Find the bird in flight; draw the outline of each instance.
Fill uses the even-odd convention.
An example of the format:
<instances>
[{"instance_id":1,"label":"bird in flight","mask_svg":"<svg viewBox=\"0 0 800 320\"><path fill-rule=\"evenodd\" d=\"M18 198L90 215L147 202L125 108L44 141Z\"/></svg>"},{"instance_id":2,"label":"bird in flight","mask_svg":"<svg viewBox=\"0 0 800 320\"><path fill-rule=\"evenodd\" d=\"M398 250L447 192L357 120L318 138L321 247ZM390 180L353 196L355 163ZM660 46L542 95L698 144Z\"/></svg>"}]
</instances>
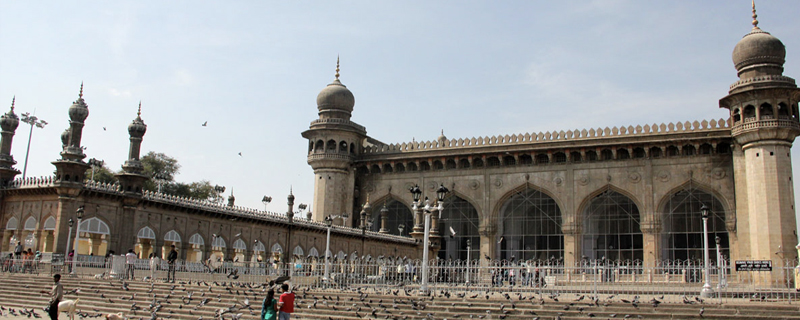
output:
<instances>
[{"instance_id":1,"label":"bird in flight","mask_svg":"<svg viewBox=\"0 0 800 320\"><path fill-rule=\"evenodd\" d=\"M502 241L505 239L503 238L505 237L501 236L497 243L499 244L503 242Z\"/></svg>"},{"instance_id":2,"label":"bird in flight","mask_svg":"<svg viewBox=\"0 0 800 320\"><path fill-rule=\"evenodd\" d=\"M106 127L103 127L103 130L106 131L107 131Z\"/></svg>"},{"instance_id":3,"label":"bird in flight","mask_svg":"<svg viewBox=\"0 0 800 320\"><path fill-rule=\"evenodd\" d=\"M204 127L208 126L207 125L207 121L206 121L201 125Z\"/></svg>"},{"instance_id":4,"label":"bird in flight","mask_svg":"<svg viewBox=\"0 0 800 320\"><path fill-rule=\"evenodd\" d=\"M450 238L454 238L455 234L456 236L456 231L454 230L452 226L449 227L450 234Z\"/></svg>"},{"instance_id":5,"label":"bird in flight","mask_svg":"<svg viewBox=\"0 0 800 320\"><path fill-rule=\"evenodd\" d=\"M238 234L234 235L234 238L240 237L241 235L241 233L236 233Z\"/></svg>"},{"instance_id":6,"label":"bird in flight","mask_svg":"<svg viewBox=\"0 0 800 320\"><path fill-rule=\"evenodd\" d=\"M241 157L242 156L242 152L240 152L237 154Z\"/></svg>"}]
</instances>

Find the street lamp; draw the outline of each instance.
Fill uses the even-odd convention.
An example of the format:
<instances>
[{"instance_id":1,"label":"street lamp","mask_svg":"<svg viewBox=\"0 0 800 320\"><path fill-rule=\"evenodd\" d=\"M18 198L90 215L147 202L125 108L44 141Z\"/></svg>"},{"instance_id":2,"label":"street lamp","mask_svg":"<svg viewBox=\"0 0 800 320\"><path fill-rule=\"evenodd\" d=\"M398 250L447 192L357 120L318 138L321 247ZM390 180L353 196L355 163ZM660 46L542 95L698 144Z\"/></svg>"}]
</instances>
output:
<instances>
[{"instance_id":1,"label":"street lamp","mask_svg":"<svg viewBox=\"0 0 800 320\"><path fill-rule=\"evenodd\" d=\"M266 208L268 204L272 201L272 197L266 196L265 194L262 199L262 203L263 203L265 207L264 211L266 211Z\"/></svg>"},{"instance_id":2,"label":"street lamp","mask_svg":"<svg viewBox=\"0 0 800 320\"><path fill-rule=\"evenodd\" d=\"M443 203L445 197L449 191L442 183L436 191L438 206L432 207L429 200L425 198L425 205L422 209L424 213L425 217L423 248L422 283L420 287L420 293L424 295L428 293L428 259L430 243L429 240L430 233L431 215L434 211L438 211L440 216L444 208ZM420 209L420 198L422 193L417 184L409 190L413 197L414 201L412 210L417 211Z\"/></svg>"},{"instance_id":3,"label":"street lamp","mask_svg":"<svg viewBox=\"0 0 800 320\"><path fill-rule=\"evenodd\" d=\"M160 193L162 192L162 185L166 183L169 179L169 177L165 174L159 173L155 173L153 176L153 180L154 178L156 185L157 183L157 192Z\"/></svg>"},{"instance_id":4,"label":"street lamp","mask_svg":"<svg viewBox=\"0 0 800 320\"><path fill-rule=\"evenodd\" d=\"M710 262L709 259L708 236L707 234L708 230L707 226L707 222L709 215L709 209L704 203L700 208L703 221L703 234L704 256L704 264L705 282L701 291L701 296L706 298L710 298L714 292L711 286L710 281L709 272L709 266Z\"/></svg>"},{"instance_id":5,"label":"street lamp","mask_svg":"<svg viewBox=\"0 0 800 320\"><path fill-rule=\"evenodd\" d=\"M76 229L76 233L73 245L73 251L74 253L72 261L72 267L71 274L73 274L74 275L76 267L76 261L78 257L78 252L79 232L81 222L84 211L84 206L79 206L77 210L76 211L76 215L78 220L77 224L78 226Z\"/></svg>"},{"instance_id":6,"label":"street lamp","mask_svg":"<svg viewBox=\"0 0 800 320\"><path fill-rule=\"evenodd\" d=\"M405 230L405 226L404 224L400 224L398 227L399 235L402 236L403 234L404 228Z\"/></svg>"},{"instance_id":7,"label":"street lamp","mask_svg":"<svg viewBox=\"0 0 800 320\"><path fill-rule=\"evenodd\" d=\"M330 283L329 276L329 271L330 267L329 263L330 247L330 235L331 229L333 222L333 220L339 218L346 219L349 217L346 213L342 215L329 215L324 218L324 222L327 227L327 235L325 257L324 280Z\"/></svg>"},{"instance_id":8,"label":"street lamp","mask_svg":"<svg viewBox=\"0 0 800 320\"><path fill-rule=\"evenodd\" d=\"M471 243L471 239L467 239L466 242L467 252L466 279L466 285L468 286L470 283L470 259Z\"/></svg>"},{"instance_id":9,"label":"street lamp","mask_svg":"<svg viewBox=\"0 0 800 320\"><path fill-rule=\"evenodd\" d=\"M72 228L74 224L74 221L71 217L68 221L69 230L68 234L67 245L67 257L69 253L69 245L71 242L71 240Z\"/></svg>"},{"instance_id":10,"label":"street lamp","mask_svg":"<svg viewBox=\"0 0 800 320\"><path fill-rule=\"evenodd\" d=\"M214 186L214 190L216 193L216 197L215 195L216 201L214 201L218 203L221 202L223 199L223 197L219 195L223 193L224 193L226 188L224 186L216 185Z\"/></svg>"},{"instance_id":11,"label":"street lamp","mask_svg":"<svg viewBox=\"0 0 800 320\"><path fill-rule=\"evenodd\" d=\"M26 173L31 141L33 128L35 127L40 128L44 128L48 123L27 112L21 114L21 121L31 125L27 147L24 166L23 171L22 179L26 178Z\"/></svg>"},{"instance_id":12,"label":"street lamp","mask_svg":"<svg viewBox=\"0 0 800 320\"><path fill-rule=\"evenodd\" d=\"M94 177L95 171L97 167L103 167L105 161L92 158L88 160L88 164L91 166L92 170L91 174L91 178L90 180L94 181Z\"/></svg>"}]
</instances>

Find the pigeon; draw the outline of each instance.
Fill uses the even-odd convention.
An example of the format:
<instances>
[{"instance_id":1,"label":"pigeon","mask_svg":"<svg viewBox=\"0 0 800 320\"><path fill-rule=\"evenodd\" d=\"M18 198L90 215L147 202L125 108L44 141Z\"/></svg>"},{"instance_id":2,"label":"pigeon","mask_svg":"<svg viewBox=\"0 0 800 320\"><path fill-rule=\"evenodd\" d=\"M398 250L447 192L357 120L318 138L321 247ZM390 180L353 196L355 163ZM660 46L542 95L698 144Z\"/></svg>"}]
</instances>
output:
<instances>
[{"instance_id":1,"label":"pigeon","mask_svg":"<svg viewBox=\"0 0 800 320\"><path fill-rule=\"evenodd\" d=\"M241 157L242 156L242 152L240 152L237 154Z\"/></svg>"},{"instance_id":2,"label":"pigeon","mask_svg":"<svg viewBox=\"0 0 800 320\"><path fill-rule=\"evenodd\" d=\"M200 126L206 127L207 125L207 121L206 121Z\"/></svg>"},{"instance_id":3,"label":"pigeon","mask_svg":"<svg viewBox=\"0 0 800 320\"><path fill-rule=\"evenodd\" d=\"M505 237L501 236L497 243L500 244L503 242L504 238Z\"/></svg>"},{"instance_id":4,"label":"pigeon","mask_svg":"<svg viewBox=\"0 0 800 320\"><path fill-rule=\"evenodd\" d=\"M234 235L234 238L242 236L241 235L241 233L236 233L238 234ZM241 156L241 153L240 154Z\"/></svg>"},{"instance_id":5,"label":"pigeon","mask_svg":"<svg viewBox=\"0 0 800 320\"><path fill-rule=\"evenodd\" d=\"M454 230L452 226L449 226L450 236L451 240L456 235L456 231Z\"/></svg>"},{"instance_id":6,"label":"pigeon","mask_svg":"<svg viewBox=\"0 0 800 320\"><path fill-rule=\"evenodd\" d=\"M106 127L103 127L103 130L106 131L107 130Z\"/></svg>"}]
</instances>

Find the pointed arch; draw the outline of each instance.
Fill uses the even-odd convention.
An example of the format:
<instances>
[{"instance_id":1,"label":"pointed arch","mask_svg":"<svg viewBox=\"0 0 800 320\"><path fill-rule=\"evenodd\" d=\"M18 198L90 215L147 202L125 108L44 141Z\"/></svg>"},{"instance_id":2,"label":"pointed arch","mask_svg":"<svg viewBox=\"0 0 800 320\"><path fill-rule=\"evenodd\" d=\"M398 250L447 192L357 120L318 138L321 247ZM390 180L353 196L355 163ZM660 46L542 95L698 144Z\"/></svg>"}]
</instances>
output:
<instances>
[{"instance_id":1,"label":"pointed arch","mask_svg":"<svg viewBox=\"0 0 800 320\"><path fill-rule=\"evenodd\" d=\"M233 244L233 248L236 250L239 250L246 251L247 249L245 242L241 239L237 239Z\"/></svg>"},{"instance_id":2,"label":"pointed arch","mask_svg":"<svg viewBox=\"0 0 800 320\"><path fill-rule=\"evenodd\" d=\"M26 219L24 225L24 230L29 231L31 231L36 230L37 224L37 220L33 217L31 216Z\"/></svg>"},{"instance_id":3,"label":"pointed arch","mask_svg":"<svg viewBox=\"0 0 800 320\"><path fill-rule=\"evenodd\" d=\"M198 233L196 233L192 235L189 240L189 243L193 245L203 246L204 244L204 238Z\"/></svg>"},{"instance_id":4,"label":"pointed arch","mask_svg":"<svg viewBox=\"0 0 800 320\"><path fill-rule=\"evenodd\" d=\"M294 255L302 257L304 256L304 252L303 248L299 245L297 245L293 250L293 255Z\"/></svg>"},{"instance_id":5,"label":"pointed arch","mask_svg":"<svg viewBox=\"0 0 800 320\"><path fill-rule=\"evenodd\" d=\"M137 236L138 239L149 239L154 240L156 239L155 234L155 233L151 227L145 226L138 231Z\"/></svg>"},{"instance_id":6,"label":"pointed arch","mask_svg":"<svg viewBox=\"0 0 800 320\"><path fill-rule=\"evenodd\" d=\"M583 219L583 241L582 256L591 259L630 260L643 260L643 236L641 231L639 207L633 199L627 195L618 191L609 184L585 199L581 209L579 217Z\"/></svg>"},{"instance_id":7,"label":"pointed arch","mask_svg":"<svg viewBox=\"0 0 800 320\"><path fill-rule=\"evenodd\" d=\"M410 237L410 233L414 225L414 218L412 210L405 202L391 194L387 194L379 199L373 207L371 216L373 223L370 230L377 232L382 228L382 220L381 211L383 208L384 203L388 211L386 226L389 234L405 236ZM402 224L404 227L402 234L400 232L398 227Z\"/></svg>"},{"instance_id":8,"label":"pointed arch","mask_svg":"<svg viewBox=\"0 0 800 320\"><path fill-rule=\"evenodd\" d=\"M279 243L275 243L271 248L271 252L274 253L283 253L283 251L282 247Z\"/></svg>"},{"instance_id":9,"label":"pointed arch","mask_svg":"<svg viewBox=\"0 0 800 320\"><path fill-rule=\"evenodd\" d=\"M227 248L227 246L226 241L222 238L224 237L217 235L219 236L214 237L212 241L212 247L221 248Z\"/></svg>"},{"instance_id":10,"label":"pointed arch","mask_svg":"<svg viewBox=\"0 0 800 320\"><path fill-rule=\"evenodd\" d=\"M319 257L319 253L317 249L314 247L312 247L309 251L308 256L311 257Z\"/></svg>"},{"instance_id":11,"label":"pointed arch","mask_svg":"<svg viewBox=\"0 0 800 320\"><path fill-rule=\"evenodd\" d=\"M90 233L97 234L110 235L110 229L107 223L103 221L97 217L91 217L93 218L86 219L81 222L78 227L78 231L82 233Z\"/></svg>"},{"instance_id":12,"label":"pointed arch","mask_svg":"<svg viewBox=\"0 0 800 320\"><path fill-rule=\"evenodd\" d=\"M551 198L555 201L559 208L563 208L563 202L555 193L550 190L538 185L535 185L529 182L525 182L507 192L496 201L489 217L490 221L497 221L499 218L500 211L503 205L512 197L516 195L521 192L531 189L541 192Z\"/></svg>"},{"instance_id":13,"label":"pointed arch","mask_svg":"<svg viewBox=\"0 0 800 320\"><path fill-rule=\"evenodd\" d=\"M563 221L562 212L555 199L536 188L524 188L511 195L503 202L497 219L498 233L498 249L500 259L545 260L562 258L564 248L562 226Z\"/></svg>"},{"instance_id":14,"label":"pointed arch","mask_svg":"<svg viewBox=\"0 0 800 320\"><path fill-rule=\"evenodd\" d=\"M8 221L6 225L6 230L17 230L18 226L18 219L15 217L11 217Z\"/></svg>"},{"instance_id":15,"label":"pointed arch","mask_svg":"<svg viewBox=\"0 0 800 320\"><path fill-rule=\"evenodd\" d=\"M665 212L669 199L673 195L679 191L694 188L710 194L720 201L722 206L722 210L727 213L732 212L731 208L732 208L731 202L723 195L715 189L706 184L700 182L694 179L687 179L686 181L674 187L664 194L657 204L658 212Z\"/></svg>"},{"instance_id":16,"label":"pointed arch","mask_svg":"<svg viewBox=\"0 0 800 320\"><path fill-rule=\"evenodd\" d=\"M181 241L181 237L176 230L171 230L165 234L164 239L165 241L169 241L177 243L180 243Z\"/></svg>"},{"instance_id":17,"label":"pointed arch","mask_svg":"<svg viewBox=\"0 0 800 320\"><path fill-rule=\"evenodd\" d=\"M52 216L51 216L47 218L44 223L43 230L49 231L51 230L55 230L56 226L56 219Z\"/></svg>"},{"instance_id":18,"label":"pointed arch","mask_svg":"<svg viewBox=\"0 0 800 320\"><path fill-rule=\"evenodd\" d=\"M445 199L443 205L444 209L438 222L439 233L442 237L440 242L441 246L437 256L442 259L456 259L463 260L467 259L467 242L469 241L471 246L469 255L476 258L479 257L480 241L481 238L479 233L480 217L478 210L468 198L452 190L451 192ZM451 236L451 229L457 233Z\"/></svg>"},{"instance_id":19,"label":"pointed arch","mask_svg":"<svg viewBox=\"0 0 800 320\"><path fill-rule=\"evenodd\" d=\"M264 245L261 241L257 240L256 240L253 247L253 251L258 252L265 252L266 250Z\"/></svg>"}]
</instances>

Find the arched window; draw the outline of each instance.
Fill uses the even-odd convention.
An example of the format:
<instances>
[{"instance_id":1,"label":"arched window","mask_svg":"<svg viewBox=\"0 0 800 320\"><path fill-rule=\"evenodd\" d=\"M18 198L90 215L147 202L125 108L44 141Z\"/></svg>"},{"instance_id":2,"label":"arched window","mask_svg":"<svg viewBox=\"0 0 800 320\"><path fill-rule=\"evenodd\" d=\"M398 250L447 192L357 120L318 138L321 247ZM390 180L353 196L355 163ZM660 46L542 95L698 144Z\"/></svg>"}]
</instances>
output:
<instances>
[{"instance_id":1,"label":"arched window","mask_svg":"<svg viewBox=\"0 0 800 320\"><path fill-rule=\"evenodd\" d=\"M395 166L395 171L399 173L405 172L405 166L401 163L397 163Z\"/></svg>"},{"instance_id":2,"label":"arched window","mask_svg":"<svg viewBox=\"0 0 800 320\"><path fill-rule=\"evenodd\" d=\"M9 219L6 225L6 230L17 230L18 226L18 221L16 217L13 217Z\"/></svg>"},{"instance_id":3,"label":"arched window","mask_svg":"<svg viewBox=\"0 0 800 320\"><path fill-rule=\"evenodd\" d=\"M382 172L388 173L392 173L393 171L391 164L388 163L383 165L383 169Z\"/></svg>"},{"instance_id":4,"label":"arched window","mask_svg":"<svg viewBox=\"0 0 800 320\"><path fill-rule=\"evenodd\" d=\"M253 247L253 251L256 252L266 252L264 244L260 241L256 240L254 245Z\"/></svg>"},{"instance_id":5,"label":"arched window","mask_svg":"<svg viewBox=\"0 0 800 320\"><path fill-rule=\"evenodd\" d=\"M459 167L462 169L466 169L470 168L470 164L468 159L460 159L459 162Z\"/></svg>"},{"instance_id":6,"label":"arched window","mask_svg":"<svg viewBox=\"0 0 800 320\"><path fill-rule=\"evenodd\" d=\"M27 235L24 242L24 246L27 248L35 248L36 243L36 239L33 233Z\"/></svg>"},{"instance_id":7,"label":"arched window","mask_svg":"<svg viewBox=\"0 0 800 320\"><path fill-rule=\"evenodd\" d=\"M546 154L537 154L535 159L537 164L545 164L549 163L549 156Z\"/></svg>"},{"instance_id":8,"label":"arched window","mask_svg":"<svg viewBox=\"0 0 800 320\"><path fill-rule=\"evenodd\" d=\"M28 217L30 218L26 219L24 226L24 230L29 231L36 230L36 228L37 220L33 217Z\"/></svg>"},{"instance_id":9,"label":"arched window","mask_svg":"<svg viewBox=\"0 0 800 320\"><path fill-rule=\"evenodd\" d=\"M684 145L683 148L682 154L685 156L691 156L696 154L696 148L692 145Z\"/></svg>"},{"instance_id":10,"label":"arched window","mask_svg":"<svg viewBox=\"0 0 800 320\"><path fill-rule=\"evenodd\" d=\"M381 172L380 166L376 164L373 164L371 167L371 171L369 171L373 174L380 174Z\"/></svg>"},{"instance_id":11,"label":"arched window","mask_svg":"<svg viewBox=\"0 0 800 320\"><path fill-rule=\"evenodd\" d=\"M742 121L741 120L741 118L740 109L736 108L733 112L733 117L734 123Z\"/></svg>"},{"instance_id":12,"label":"arched window","mask_svg":"<svg viewBox=\"0 0 800 320\"><path fill-rule=\"evenodd\" d=\"M725 142L722 142L717 144L716 153L721 154L726 154L730 152L730 144Z\"/></svg>"},{"instance_id":13,"label":"arched window","mask_svg":"<svg viewBox=\"0 0 800 320\"><path fill-rule=\"evenodd\" d=\"M516 161L514 157L510 155L508 155L503 157L503 164L507 166L511 166L516 165Z\"/></svg>"},{"instance_id":14,"label":"arched window","mask_svg":"<svg viewBox=\"0 0 800 320\"><path fill-rule=\"evenodd\" d=\"M743 112L743 116L745 120L752 119L756 118L755 107L751 105L747 105L744 109Z\"/></svg>"},{"instance_id":15,"label":"arched window","mask_svg":"<svg viewBox=\"0 0 800 320\"><path fill-rule=\"evenodd\" d=\"M336 255L336 259L341 260L345 259L346 258L346 254L342 251L340 250Z\"/></svg>"},{"instance_id":16,"label":"arched window","mask_svg":"<svg viewBox=\"0 0 800 320\"><path fill-rule=\"evenodd\" d=\"M663 157L662 156L662 152L661 148L657 147L651 147L649 151L650 155L650 157L655 159Z\"/></svg>"},{"instance_id":17,"label":"arched window","mask_svg":"<svg viewBox=\"0 0 800 320\"><path fill-rule=\"evenodd\" d=\"M293 250L293 255L303 257L304 255L304 251L298 244Z\"/></svg>"},{"instance_id":18,"label":"arched window","mask_svg":"<svg viewBox=\"0 0 800 320\"><path fill-rule=\"evenodd\" d=\"M83 220L78 227L78 231L81 233L88 233L108 235L110 234L110 230L107 224L101 220L95 217L89 219Z\"/></svg>"},{"instance_id":19,"label":"arched window","mask_svg":"<svg viewBox=\"0 0 800 320\"><path fill-rule=\"evenodd\" d=\"M570 158L571 162L580 162L582 161L582 157L580 152L574 151L570 153Z\"/></svg>"},{"instance_id":20,"label":"arched window","mask_svg":"<svg viewBox=\"0 0 800 320\"><path fill-rule=\"evenodd\" d=\"M354 143L350 143L350 148L349 153L351 154L355 154L355 147Z\"/></svg>"},{"instance_id":21,"label":"arched window","mask_svg":"<svg viewBox=\"0 0 800 320\"><path fill-rule=\"evenodd\" d=\"M638 159L645 158L646 156L645 149L641 147L638 147L633 149L633 158Z\"/></svg>"},{"instance_id":22,"label":"arched window","mask_svg":"<svg viewBox=\"0 0 800 320\"><path fill-rule=\"evenodd\" d=\"M523 154L519 156L519 163L523 165L529 165L533 164L533 159L531 155L527 154Z\"/></svg>"},{"instance_id":23,"label":"arched window","mask_svg":"<svg viewBox=\"0 0 800 320\"><path fill-rule=\"evenodd\" d=\"M278 252L276 253L281 253L283 252L282 247L279 243L275 243L271 248L271 252L273 253Z\"/></svg>"},{"instance_id":24,"label":"arched window","mask_svg":"<svg viewBox=\"0 0 800 320\"><path fill-rule=\"evenodd\" d=\"M436 170L440 170L444 169L444 166L442 162L438 160L434 160L433 165L433 169Z\"/></svg>"},{"instance_id":25,"label":"arched window","mask_svg":"<svg viewBox=\"0 0 800 320\"><path fill-rule=\"evenodd\" d=\"M246 251L246 246L245 242L241 239L238 239L234 242L233 247L236 250Z\"/></svg>"},{"instance_id":26,"label":"arched window","mask_svg":"<svg viewBox=\"0 0 800 320\"><path fill-rule=\"evenodd\" d=\"M410 233L414 225L413 215L410 209L402 203L393 199L388 199L385 203L388 211L386 227L390 234L405 236L409 236ZM383 209L383 205L373 206L371 217L373 222L371 230L377 232L381 229L382 223L381 210ZM400 234L399 227L401 224L405 227L402 234Z\"/></svg>"},{"instance_id":27,"label":"arched window","mask_svg":"<svg viewBox=\"0 0 800 320\"><path fill-rule=\"evenodd\" d=\"M480 168L484 167L484 161L480 158L477 158L473 159L473 166L476 168Z\"/></svg>"},{"instance_id":28,"label":"arched window","mask_svg":"<svg viewBox=\"0 0 800 320\"><path fill-rule=\"evenodd\" d=\"M200 234L196 233L192 235L189 240L189 243L193 245L197 245L201 246L204 245L204 240L202 236Z\"/></svg>"},{"instance_id":29,"label":"arched window","mask_svg":"<svg viewBox=\"0 0 800 320\"><path fill-rule=\"evenodd\" d=\"M165 234L164 239L165 241L169 241L177 243L179 243L181 242L181 238L179 234L174 230L171 230Z\"/></svg>"},{"instance_id":30,"label":"arched window","mask_svg":"<svg viewBox=\"0 0 800 320\"><path fill-rule=\"evenodd\" d=\"M51 216L47 218L44 223L44 230L55 230L56 224L56 219L53 217Z\"/></svg>"},{"instance_id":31,"label":"arched window","mask_svg":"<svg viewBox=\"0 0 800 320\"><path fill-rule=\"evenodd\" d=\"M586 160L589 161L597 161L598 157L596 151L592 150L588 151L586 151Z\"/></svg>"},{"instance_id":32,"label":"arched window","mask_svg":"<svg viewBox=\"0 0 800 320\"><path fill-rule=\"evenodd\" d=\"M218 236L216 237L214 237L212 241L212 247L219 248L226 248L226 242L222 237Z\"/></svg>"},{"instance_id":33,"label":"arched window","mask_svg":"<svg viewBox=\"0 0 800 320\"><path fill-rule=\"evenodd\" d=\"M450 170L451 169L456 169L457 166L455 160L453 159L448 159L446 162L446 169Z\"/></svg>"},{"instance_id":34,"label":"arched window","mask_svg":"<svg viewBox=\"0 0 800 320\"><path fill-rule=\"evenodd\" d=\"M703 225L701 207L705 204L709 209L710 213L708 221L708 245L714 247L716 235L720 237L720 252L723 257L729 257L729 239L726 227L724 209L720 201L711 194L696 188L689 187L671 195L663 207L662 250L662 258L670 260L698 260L703 259ZM711 259L716 261L716 255L712 254Z\"/></svg>"},{"instance_id":35,"label":"arched window","mask_svg":"<svg viewBox=\"0 0 800 320\"><path fill-rule=\"evenodd\" d=\"M430 164L426 161L420 161L420 171L430 171L431 169Z\"/></svg>"},{"instance_id":36,"label":"arched window","mask_svg":"<svg viewBox=\"0 0 800 320\"><path fill-rule=\"evenodd\" d=\"M704 155L708 155L712 154L713 148L711 144L705 143L701 145L700 144L699 153L699 154Z\"/></svg>"},{"instance_id":37,"label":"arched window","mask_svg":"<svg viewBox=\"0 0 800 320\"><path fill-rule=\"evenodd\" d=\"M666 150L666 155L670 157L678 156L680 154L679 150L677 146L671 145L672 146L668 146Z\"/></svg>"},{"instance_id":38,"label":"arched window","mask_svg":"<svg viewBox=\"0 0 800 320\"><path fill-rule=\"evenodd\" d=\"M612 150L608 149L605 149L601 151L601 160L605 160L603 161L610 160L614 160L614 156Z\"/></svg>"},{"instance_id":39,"label":"arched window","mask_svg":"<svg viewBox=\"0 0 800 320\"><path fill-rule=\"evenodd\" d=\"M778 114L780 118L788 118L790 113L786 103L782 102L778 104Z\"/></svg>"},{"instance_id":40,"label":"arched window","mask_svg":"<svg viewBox=\"0 0 800 320\"><path fill-rule=\"evenodd\" d=\"M335 152L337 144L335 140L328 140L326 144L326 152Z\"/></svg>"},{"instance_id":41,"label":"arched window","mask_svg":"<svg viewBox=\"0 0 800 320\"><path fill-rule=\"evenodd\" d=\"M319 255L318 250L314 247L313 247L309 250L308 257L319 257Z\"/></svg>"},{"instance_id":42,"label":"arched window","mask_svg":"<svg viewBox=\"0 0 800 320\"><path fill-rule=\"evenodd\" d=\"M773 119L774 117L774 113L772 105L768 103L762 103L759 108L760 118L763 119Z\"/></svg>"},{"instance_id":43,"label":"arched window","mask_svg":"<svg viewBox=\"0 0 800 320\"><path fill-rule=\"evenodd\" d=\"M558 153L553 154L553 157L554 163L563 163L567 162L567 158L565 153L561 152L556 152Z\"/></svg>"},{"instance_id":44,"label":"arched window","mask_svg":"<svg viewBox=\"0 0 800 320\"><path fill-rule=\"evenodd\" d=\"M142 239L150 239L155 240L155 232L150 228L146 226L139 230L137 234L137 238Z\"/></svg>"},{"instance_id":45,"label":"arched window","mask_svg":"<svg viewBox=\"0 0 800 320\"><path fill-rule=\"evenodd\" d=\"M487 160L488 167L496 167L500 166L500 162L499 158L495 157L488 157Z\"/></svg>"},{"instance_id":46,"label":"arched window","mask_svg":"<svg viewBox=\"0 0 800 320\"><path fill-rule=\"evenodd\" d=\"M627 149L618 149L617 152L617 159L622 160L630 159L630 155Z\"/></svg>"},{"instance_id":47,"label":"arched window","mask_svg":"<svg viewBox=\"0 0 800 320\"><path fill-rule=\"evenodd\" d=\"M348 145L346 141L341 141L339 145L339 152L342 153L348 153Z\"/></svg>"},{"instance_id":48,"label":"arched window","mask_svg":"<svg viewBox=\"0 0 800 320\"><path fill-rule=\"evenodd\" d=\"M410 164L409 162L407 167L408 171L417 171L418 169L418 167L416 163L412 162Z\"/></svg>"},{"instance_id":49,"label":"arched window","mask_svg":"<svg viewBox=\"0 0 800 320\"><path fill-rule=\"evenodd\" d=\"M532 189L527 189L516 194L507 200L501 208L498 224L499 245L500 259L509 259L513 258L527 260L531 259L538 260L559 259L563 257L563 235L561 227L562 221L560 209L554 199L540 191Z\"/></svg>"},{"instance_id":50,"label":"arched window","mask_svg":"<svg viewBox=\"0 0 800 320\"><path fill-rule=\"evenodd\" d=\"M446 198L443 204L444 209L438 222L439 230L441 237L441 247L438 253L438 257L442 259L452 259L467 260L467 240L471 240L470 255L470 259L479 259L480 245L480 236L478 232L478 227L480 222L477 210L467 201L457 196L451 196ZM457 233L451 237L451 227Z\"/></svg>"},{"instance_id":51,"label":"arched window","mask_svg":"<svg viewBox=\"0 0 800 320\"><path fill-rule=\"evenodd\" d=\"M314 150L315 153L319 153L324 152L324 143L322 140L318 140L315 145Z\"/></svg>"},{"instance_id":52,"label":"arched window","mask_svg":"<svg viewBox=\"0 0 800 320\"><path fill-rule=\"evenodd\" d=\"M599 259L604 258L612 260L643 260L643 239L640 226L640 218L638 208L630 198L612 190L607 190L596 196L585 208L583 214L584 221L583 226L584 237L583 246L583 255L590 259Z\"/></svg>"}]
</instances>

